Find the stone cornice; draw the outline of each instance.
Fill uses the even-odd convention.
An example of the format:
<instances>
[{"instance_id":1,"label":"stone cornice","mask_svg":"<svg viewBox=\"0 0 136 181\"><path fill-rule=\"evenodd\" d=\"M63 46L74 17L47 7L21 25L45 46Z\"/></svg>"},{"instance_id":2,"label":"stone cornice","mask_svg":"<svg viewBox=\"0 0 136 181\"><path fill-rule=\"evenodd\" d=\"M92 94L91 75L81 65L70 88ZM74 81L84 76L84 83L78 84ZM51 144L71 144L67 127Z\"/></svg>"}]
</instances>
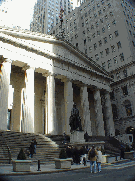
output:
<instances>
[{"instance_id":1,"label":"stone cornice","mask_svg":"<svg viewBox=\"0 0 136 181\"><path fill-rule=\"evenodd\" d=\"M122 66L116 69L109 72L109 74L112 74L117 72L120 71L120 70L132 65L135 65L135 61L131 61L133 62L129 62L129 63Z\"/></svg>"},{"instance_id":2,"label":"stone cornice","mask_svg":"<svg viewBox=\"0 0 136 181\"><path fill-rule=\"evenodd\" d=\"M60 59L60 56L58 56L52 53L50 54L51 53L46 53L42 51L38 50L36 49L38 48L33 48L23 44L23 41L20 45L20 42L16 42L14 39L16 38L13 38L13 39L9 37L3 36L4 37L0 37L0 41L1 39L2 41L3 42L14 45L15 47L19 47L28 51L33 52L39 55L46 57L50 59L58 60L64 62L64 61L67 62L67 60L62 57ZM82 67L79 65L75 65L75 63L73 62L68 62L68 63L73 65L71 66L76 66L78 68L86 70L84 71L89 71L89 73L92 73L96 75L104 77L105 79L112 80L109 76L103 74L91 69L89 69L83 66Z\"/></svg>"},{"instance_id":3,"label":"stone cornice","mask_svg":"<svg viewBox=\"0 0 136 181\"><path fill-rule=\"evenodd\" d=\"M119 80L110 84L112 86L117 85L126 81L127 80L132 79L130 78L135 78L135 77L134 73L133 75L127 77Z\"/></svg>"},{"instance_id":4,"label":"stone cornice","mask_svg":"<svg viewBox=\"0 0 136 181\"><path fill-rule=\"evenodd\" d=\"M75 53L76 53L76 55L82 58L86 61L98 71L108 76L110 74L99 65L91 59L86 55L71 44L65 40L58 37L57 39L55 36L47 35L39 33L35 33L28 31L21 31L5 28L0 27L0 32L17 38L25 39L29 39L29 40L31 39L37 41L46 42L44 43L50 42L51 44L51 42L55 44L55 43L60 44L62 44L70 50Z\"/></svg>"}]
</instances>

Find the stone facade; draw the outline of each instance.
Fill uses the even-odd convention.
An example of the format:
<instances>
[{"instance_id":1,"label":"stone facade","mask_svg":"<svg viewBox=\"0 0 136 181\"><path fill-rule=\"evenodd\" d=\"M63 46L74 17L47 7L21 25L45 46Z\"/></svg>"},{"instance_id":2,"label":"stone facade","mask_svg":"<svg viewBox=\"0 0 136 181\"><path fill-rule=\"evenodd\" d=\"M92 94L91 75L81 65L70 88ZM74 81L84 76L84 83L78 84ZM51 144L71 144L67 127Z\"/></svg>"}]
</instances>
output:
<instances>
[{"instance_id":1,"label":"stone facade","mask_svg":"<svg viewBox=\"0 0 136 181\"><path fill-rule=\"evenodd\" d=\"M1 59L1 88L0 93L2 98L5 92L8 98L9 85L14 88L13 101L13 106L11 112L11 122L10 129L16 131L41 133L44 134L51 134L56 135L65 132L70 135L69 119L74 102L76 103L79 110L82 126L85 133L87 131L90 136L94 134L105 136L104 123L101 100L101 92L108 93L111 91L110 84L111 79L106 71L79 51L75 50L72 46L63 41L47 35L33 34L30 32L25 33L20 31L19 32L8 29L0 28L0 34L1 38L0 45L2 54ZM1 124L1 130L7 130L7 121L8 99L4 99L0 111L0 115L2 115ZM108 131L114 135L114 129L113 118L111 112L111 107L110 97L107 96L106 101L108 105L108 110L106 113L108 120L107 129L109 129L108 124L112 124L112 129Z\"/></svg>"}]
</instances>

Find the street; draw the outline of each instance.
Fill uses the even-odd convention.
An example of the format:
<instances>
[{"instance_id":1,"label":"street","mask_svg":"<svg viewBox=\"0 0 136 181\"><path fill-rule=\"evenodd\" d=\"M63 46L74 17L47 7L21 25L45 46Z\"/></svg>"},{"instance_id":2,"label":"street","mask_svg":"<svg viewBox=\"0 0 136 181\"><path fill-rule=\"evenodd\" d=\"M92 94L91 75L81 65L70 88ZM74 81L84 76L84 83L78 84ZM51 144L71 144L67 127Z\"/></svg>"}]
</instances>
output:
<instances>
[{"instance_id":1,"label":"street","mask_svg":"<svg viewBox=\"0 0 136 181\"><path fill-rule=\"evenodd\" d=\"M132 163L131 161L124 164L121 163L116 165L113 164L102 167L102 172L94 174L94 173L91 174L89 168L71 171L57 173L45 174L32 175L16 176L5 176L0 178L1 181L58 181L78 181L82 180L87 181L93 180L91 181L100 181L98 180L105 181L134 181L135 179L135 171L134 160Z\"/></svg>"}]
</instances>

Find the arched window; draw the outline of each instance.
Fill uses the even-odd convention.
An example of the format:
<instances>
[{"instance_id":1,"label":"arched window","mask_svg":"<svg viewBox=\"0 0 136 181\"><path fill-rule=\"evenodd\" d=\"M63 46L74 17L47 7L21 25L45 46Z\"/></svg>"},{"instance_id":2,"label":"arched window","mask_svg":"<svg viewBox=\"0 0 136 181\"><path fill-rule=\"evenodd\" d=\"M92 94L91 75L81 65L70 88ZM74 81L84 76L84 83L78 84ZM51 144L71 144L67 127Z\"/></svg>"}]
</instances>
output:
<instances>
[{"instance_id":1,"label":"arched window","mask_svg":"<svg viewBox=\"0 0 136 181\"><path fill-rule=\"evenodd\" d=\"M131 104L129 100L125 100L123 104L124 104L126 111L127 116L131 116L132 114Z\"/></svg>"},{"instance_id":2,"label":"arched window","mask_svg":"<svg viewBox=\"0 0 136 181\"><path fill-rule=\"evenodd\" d=\"M112 107L113 119L117 119L118 118L117 109L116 105L114 104L112 104Z\"/></svg>"}]
</instances>

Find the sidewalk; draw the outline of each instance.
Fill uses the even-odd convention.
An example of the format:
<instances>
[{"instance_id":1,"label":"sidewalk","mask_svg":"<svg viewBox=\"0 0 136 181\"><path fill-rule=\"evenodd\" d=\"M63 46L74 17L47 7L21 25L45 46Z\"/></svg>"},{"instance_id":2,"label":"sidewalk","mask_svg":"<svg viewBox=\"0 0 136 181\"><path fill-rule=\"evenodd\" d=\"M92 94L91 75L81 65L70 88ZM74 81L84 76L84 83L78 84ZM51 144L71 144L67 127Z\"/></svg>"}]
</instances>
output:
<instances>
[{"instance_id":1,"label":"sidewalk","mask_svg":"<svg viewBox=\"0 0 136 181\"><path fill-rule=\"evenodd\" d=\"M40 167L41 171L36 171L38 170L38 166L37 164L33 165L30 166L30 170L32 171L28 172L13 172L13 168L12 164L8 165L10 164L4 164L0 165L0 176L9 175L25 175L38 174L53 173L66 171L75 170L79 169L88 168L90 167L90 163L88 162L87 161L87 166L82 165L84 164L76 165L77 164L71 165L71 168L69 169L57 169L55 168L55 164L41 164ZM102 168L103 167L111 164L109 163L106 163L102 164ZM119 162L128 161L128 159L124 159L126 160L122 160L116 161L116 163Z\"/></svg>"}]
</instances>

